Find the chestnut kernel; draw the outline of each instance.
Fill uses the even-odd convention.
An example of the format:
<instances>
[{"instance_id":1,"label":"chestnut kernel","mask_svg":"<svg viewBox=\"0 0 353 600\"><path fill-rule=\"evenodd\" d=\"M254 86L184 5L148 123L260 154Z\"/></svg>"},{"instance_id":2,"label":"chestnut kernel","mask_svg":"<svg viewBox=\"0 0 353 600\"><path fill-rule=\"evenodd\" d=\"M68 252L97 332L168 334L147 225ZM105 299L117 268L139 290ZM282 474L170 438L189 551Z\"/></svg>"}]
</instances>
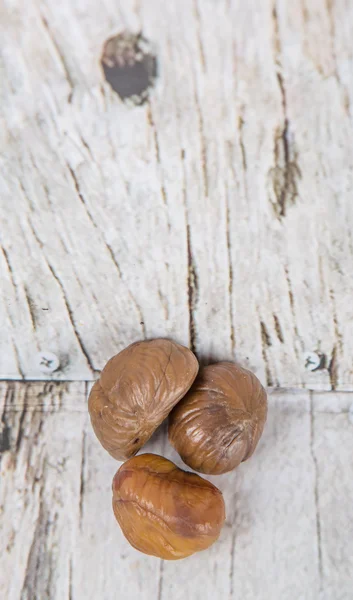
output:
<instances>
[{"instance_id":1,"label":"chestnut kernel","mask_svg":"<svg viewBox=\"0 0 353 600\"><path fill-rule=\"evenodd\" d=\"M183 471L170 461L160 456L152 454L143 454L130 459L121 466L113 480L113 512L125 536L132 546L144 553L171 560L180 559L207 548L218 539L225 517L225 508L222 493L212 484L196 474Z\"/></svg>"},{"instance_id":2,"label":"chestnut kernel","mask_svg":"<svg viewBox=\"0 0 353 600\"><path fill-rule=\"evenodd\" d=\"M93 385L89 398L88 405L92 425L96 435L105 449L116 459L123 460L133 456L147 441L176 404L190 388L198 372L198 361L189 349L174 342L164 339L136 342L109 360L101 372L99 380Z\"/></svg>"},{"instance_id":3,"label":"chestnut kernel","mask_svg":"<svg viewBox=\"0 0 353 600\"><path fill-rule=\"evenodd\" d=\"M228 362L222 362L205 367L201 370L194 384L186 395L169 415L169 440L186 464L194 470L208 474L221 474L233 469L252 455L262 434L267 415L267 396L264 388L254 374L236 364Z\"/></svg>"}]
</instances>

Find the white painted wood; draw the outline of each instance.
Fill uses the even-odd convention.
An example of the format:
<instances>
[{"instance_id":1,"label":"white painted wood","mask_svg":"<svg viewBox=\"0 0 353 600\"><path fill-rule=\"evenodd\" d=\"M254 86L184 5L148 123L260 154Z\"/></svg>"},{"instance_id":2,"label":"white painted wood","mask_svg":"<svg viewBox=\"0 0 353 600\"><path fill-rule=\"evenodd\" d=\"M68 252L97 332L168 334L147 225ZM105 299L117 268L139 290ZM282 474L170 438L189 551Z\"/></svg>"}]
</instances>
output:
<instances>
[{"instance_id":1,"label":"white painted wood","mask_svg":"<svg viewBox=\"0 0 353 600\"><path fill-rule=\"evenodd\" d=\"M327 397L323 399L317 397L317 404L321 406L321 401L325 402L324 410L318 412L314 410L313 415L313 454L316 465L316 493L318 513L317 524L321 542L320 566L322 582L322 597L326 600L334 599L343 600L352 596L353 582L353 522L351 517L353 481L352 451L353 407L352 394L336 394L331 407Z\"/></svg>"},{"instance_id":2,"label":"white painted wood","mask_svg":"<svg viewBox=\"0 0 353 600\"><path fill-rule=\"evenodd\" d=\"M99 599L106 600L115 598L151 600L158 597L161 562L159 559L141 554L129 546L115 520L111 506L112 498L111 486L113 477L121 463L111 458L97 442L87 418L85 430L85 456L82 480L83 486L81 501L82 508L73 564L73 584L72 599ZM158 435L154 442L150 442L150 447L153 452L161 454L163 442Z\"/></svg>"},{"instance_id":3,"label":"white painted wood","mask_svg":"<svg viewBox=\"0 0 353 600\"><path fill-rule=\"evenodd\" d=\"M45 0L7 0L1 8L2 65L1 178L1 297L0 377L7 378L45 379L34 359L38 350L50 350L60 357L61 367L53 379L91 379L110 356L137 338L164 335L193 346L202 360L236 357L272 386L352 390L353 307L352 303L353 157L351 152L353 91L353 4L347 0L290 2L213 0L169 2L159 0L80 2ZM140 107L123 103L104 80L99 61L105 39L124 30L141 31L155 48L160 71L149 101ZM305 370L304 351L316 351L324 355L323 368L312 373Z\"/></svg>"},{"instance_id":4,"label":"white painted wood","mask_svg":"<svg viewBox=\"0 0 353 600\"><path fill-rule=\"evenodd\" d=\"M129 599L138 598L149 600L157 597L159 581L159 560L138 553L128 545L115 521L111 507L111 481L119 464L101 448L88 425L85 383L53 384L1 385L1 412L10 448L1 454L0 517L0 597L9 600L21 599L62 600L100 599L109 600L116 597ZM154 444L156 452L161 453L161 441Z\"/></svg>"},{"instance_id":5,"label":"white painted wood","mask_svg":"<svg viewBox=\"0 0 353 600\"><path fill-rule=\"evenodd\" d=\"M61 399L70 393L70 401L83 405L85 383L68 385L52 384L28 387L2 384L1 389L2 439L0 499L0 538L1 542L0 563L0 596L9 600L18 599L30 600L34 598L51 599L70 598L72 567L80 506L80 474L82 459L82 426L86 415L81 412L61 408ZM38 405L33 407L35 398Z\"/></svg>"},{"instance_id":6,"label":"white painted wood","mask_svg":"<svg viewBox=\"0 0 353 600\"><path fill-rule=\"evenodd\" d=\"M314 464L311 451L310 398L308 393L285 393L271 394L268 422L262 439L253 458L231 473L210 478L224 492L227 512L227 526L222 533L220 544L213 547L211 552L192 557L187 564L180 563L175 566L167 563L164 568L165 586L165 598L180 599L184 598L184 589L176 585L176 581L183 579L187 581L188 598L211 599L217 597L231 599L242 598L251 600L269 598L317 600L319 591L318 548L316 524ZM174 451L171 455L181 466Z\"/></svg>"},{"instance_id":7,"label":"white painted wood","mask_svg":"<svg viewBox=\"0 0 353 600\"><path fill-rule=\"evenodd\" d=\"M114 520L111 508L111 480L119 465L101 448L90 427L86 410L85 383L2 383L0 387L1 439L2 445L0 491L0 597L9 600L40 598L44 600L110 600L114 598L153 600L263 599L304 600L351 600L353 542L351 512L353 500L353 422L350 412L353 394L294 392L274 392L269 396L270 407L268 423L258 449L253 457L232 473L210 478L224 492L227 520L219 541L211 549L182 561L169 562L142 555L129 546ZM163 454L182 466L181 460L167 442L165 425L146 446L145 450Z\"/></svg>"}]
</instances>

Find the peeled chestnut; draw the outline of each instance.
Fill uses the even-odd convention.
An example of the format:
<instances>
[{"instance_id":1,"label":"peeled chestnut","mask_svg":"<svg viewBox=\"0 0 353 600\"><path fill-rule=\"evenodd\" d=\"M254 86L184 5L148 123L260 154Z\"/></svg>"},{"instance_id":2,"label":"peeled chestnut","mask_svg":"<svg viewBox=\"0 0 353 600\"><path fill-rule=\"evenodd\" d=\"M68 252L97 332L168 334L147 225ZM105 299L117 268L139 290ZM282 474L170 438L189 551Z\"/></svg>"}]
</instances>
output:
<instances>
[{"instance_id":1,"label":"peeled chestnut","mask_svg":"<svg viewBox=\"0 0 353 600\"><path fill-rule=\"evenodd\" d=\"M260 382L254 374L236 364L228 362L222 362L204 368L187 394L173 410L169 418L169 439L185 463L193 469L206 474L221 474L233 469L252 455L262 434L267 415L267 395Z\"/></svg>"},{"instance_id":2,"label":"peeled chestnut","mask_svg":"<svg viewBox=\"0 0 353 600\"><path fill-rule=\"evenodd\" d=\"M198 372L198 361L190 350L174 342L164 339L156 339L149 341L142 341L133 344L109 360L101 372L99 380L93 385L89 398L88 407L94 431L104 448L116 459L123 460L132 456L143 446L174 406L190 388Z\"/></svg>"},{"instance_id":3,"label":"peeled chestnut","mask_svg":"<svg viewBox=\"0 0 353 600\"><path fill-rule=\"evenodd\" d=\"M144 454L132 458L122 465L113 479L113 508L115 516L125 536L131 545L142 552L165 559L180 559L207 548L218 539L225 517L225 508L222 494L214 485L195 474L183 471L170 461L154 454Z\"/></svg>"}]
</instances>

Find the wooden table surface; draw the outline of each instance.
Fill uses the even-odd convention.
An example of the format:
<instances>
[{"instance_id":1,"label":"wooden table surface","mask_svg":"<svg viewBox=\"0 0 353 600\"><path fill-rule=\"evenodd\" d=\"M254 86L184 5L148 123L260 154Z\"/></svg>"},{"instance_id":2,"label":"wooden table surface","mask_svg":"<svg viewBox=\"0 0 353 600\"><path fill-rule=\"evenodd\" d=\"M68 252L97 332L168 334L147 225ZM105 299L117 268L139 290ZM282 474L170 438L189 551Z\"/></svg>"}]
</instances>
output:
<instances>
[{"instance_id":1,"label":"wooden table surface","mask_svg":"<svg viewBox=\"0 0 353 600\"><path fill-rule=\"evenodd\" d=\"M0 250L0 467L0 598L6 600L207 600L351 600L353 596L353 56L353 1L223 0L74 0L4 0L1 5ZM224 493L228 518L220 539L211 549L183 561L168 562L144 556L128 546L112 516L110 485L118 464L106 454L92 434L87 415L87 392L108 358L135 340L159 336L172 338L192 348L203 365L220 359L235 360L254 371L269 390L270 414L264 436L254 457L231 474L210 478ZM182 463L168 444L163 426L146 448Z\"/></svg>"}]
</instances>

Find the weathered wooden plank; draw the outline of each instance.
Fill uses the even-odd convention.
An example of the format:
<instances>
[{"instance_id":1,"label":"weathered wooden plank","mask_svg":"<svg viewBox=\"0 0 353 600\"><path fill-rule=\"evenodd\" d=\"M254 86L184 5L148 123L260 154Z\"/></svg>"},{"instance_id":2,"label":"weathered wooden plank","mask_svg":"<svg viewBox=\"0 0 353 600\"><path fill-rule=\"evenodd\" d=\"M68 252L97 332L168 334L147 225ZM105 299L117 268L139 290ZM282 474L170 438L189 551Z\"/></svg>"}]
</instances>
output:
<instances>
[{"instance_id":1,"label":"weathered wooden plank","mask_svg":"<svg viewBox=\"0 0 353 600\"><path fill-rule=\"evenodd\" d=\"M85 416L82 412L60 408L62 395L72 394L72 399L83 401L85 383L68 385L53 384L36 387L38 405L36 410L27 410L27 393L34 400L34 389L23 385L1 385L2 442L0 496L0 537L1 541L0 564L0 596L10 600L19 599L30 600L34 598L53 599L70 598L71 578L80 503L80 472L82 460L82 428Z\"/></svg>"},{"instance_id":2,"label":"weathered wooden plank","mask_svg":"<svg viewBox=\"0 0 353 600\"><path fill-rule=\"evenodd\" d=\"M275 598L299 598L315 600L319 597L319 571L318 567L319 543L316 528L316 518L314 476L314 463L311 451L311 433L310 400L306 394L274 394L271 399L268 427L256 459L243 466L239 473L237 512L234 525L233 582L234 597L260 598L264 595Z\"/></svg>"},{"instance_id":3,"label":"weathered wooden plank","mask_svg":"<svg viewBox=\"0 0 353 600\"><path fill-rule=\"evenodd\" d=\"M320 564L322 599L348 600L352 596L353 582L353 525L351 515L353 496L353 468L352 463L353 441L353 399L351 394L336 394L332 403L328 399L327 394L323 399L319 396L316 400L317 405L321 408L320 412L313 411L313 456L315 461L316 479L317 527L321 541Z\"/></svg>"},{"instance_id":4,"label":"weathered wooden plank","mask_svg":"<svg viewBox=\"0 0 353 600\"><path fill-rule=\"evenodd\" d=\"M218 597L251 599L276 598L317 600L319 591L318 544L316 529L315 494L315 472L311 449L310 398L308 393L292 393L276 393L270 396L270 408L268 422L258 450L253 458L234 472L210 479L224 492L227 509L227 526L222 533L220 543L212 548L211 552L192 557L187 564L165 565L164 572L163 598L182 599L186 590L176 584L178 580L187 581L188 598L207 599Z\"/></svg>"},{"instance_id":5,"label":"weathered wooden plank","mask_svg":"<svg viewBox=\"0 0 353 600\"><path fill-rule=\"evenodd\" d=\"M350 412L352 394L329 393L310 396L308 392L276 392L270 395L269 421L254 457L232 473L210 478L224 493L228 520L219 541L209 550L182 561L170 562L144 556L129 546L114 520L111 508L111 480L120 463L110 458L94 437L87 417L85 384L1 383L0 387L1 437L0 522L0 596L12 600L39 598L65 600L122 597L128 599L169 599L247 598L254 600L264 598L350 600L353 547L353 539L350 514L353 500L352 423ZM163 454L182 466L182 462L167 442L165 425L146 446L145 450Z\"/></svg>"},{"instance_id":6,"label":"weathered wooden plank","mask_svg":"<svg viewBox=\"0 0 353 600\"><path fill-rule=\"evenodd\" d=\"M85 383L75 384L19 384L1 385L2 440L0 498L0 596L9 600L32 600L37 597L43 600L70 600L83 598L108 600L116 596L132 600L137 597L145 600L157 597L159 582L159 560L145 557L134 550L128 545L115 521L111 507L111 482L118 465L98 444L88 424ZM157 439L152 446L155 452L161 453L161 441ZM37 409L33 407L37 397Z\"/></svg>"},{"instance_id":7,"label":"weathered wooden plank","mask_svg":"<svg viewBox=\"0 0 353 600\"><path fill-rule=\"evenodd\" d=\"M108 0L103 4L23 0L3 5L1 22L3 85L0 143L3 169L0 184L1 253L1 300L0 377L7 378L45 379L35 354L40 350L53 351L62 364L53 379L90 379L111 355L137 338L166 335L193 346L202 360L238 357L271 386L352 389L352 283L351 279L353 208L351 197L353 166L352 152L353 60L351 52L353 5L348 1L287 3L283 0L243 3L228 0L167 3L162 0L142 0L137 3ZM122 101L105 80L99 62L105 40L116 32L141 31L153 46L159 64L156 84L145 104ZM305 351L317 351L322 357L321 369L311 373L305 369Z\"/></svg>"},{"instance_id":8,"label":"weathered wooden plank","mask_svg":"<svg viewBox=\"0 0 353 600\"><path fill-rule=\"evenodd\" d=\"M96 440L87 419L84 431L85 449L82 479L82 494L81 509L73 565L73 577L72 598L79 598L111 600L112 596L132 600L137 597L146 600L158 598L160 579L161 560L144 555L136 551L128 544L115 520L111 506L112 497L111 486L113 477L120 464L108 455ZM158 434L149 444L149 450L161 455L165 438Z\"/></svg>"}]
</instances>

